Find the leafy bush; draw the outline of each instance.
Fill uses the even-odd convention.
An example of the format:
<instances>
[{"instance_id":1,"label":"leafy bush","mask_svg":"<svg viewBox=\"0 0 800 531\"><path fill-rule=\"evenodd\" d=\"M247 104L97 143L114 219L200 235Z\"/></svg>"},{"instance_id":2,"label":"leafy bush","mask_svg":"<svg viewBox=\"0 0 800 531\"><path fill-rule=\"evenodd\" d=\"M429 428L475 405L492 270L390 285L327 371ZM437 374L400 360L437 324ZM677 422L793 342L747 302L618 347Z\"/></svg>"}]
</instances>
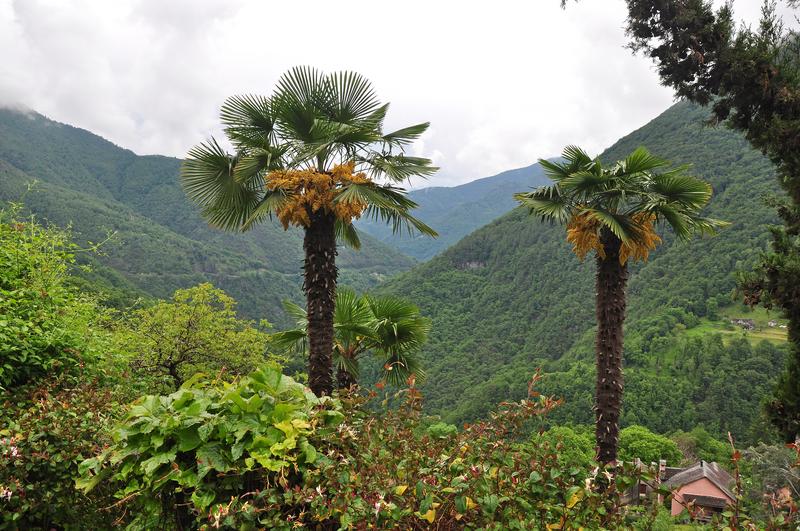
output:
<instances>
[{"instance_id":1,"label":"leafy bush","mask_svg":"<svg viewBox=\"0 0 800 531\"><path fill-rule=\"evenodd\" d=\"M134 528L149 528L173 520L178 528L184 528L194 521L201 521L214 510L257 490L286 489L298 481L302 472L317 460L318 454L308 437L313 433L320 434L341 420L342 415L330 399L318 399L306 388L273 368L263 368L235 383L211 384L191 381L169 396L145 396L134 402L127 416L113 432L114 443L101 454L82 463L78 485L88 492L109 477L120 483L117 494L136 515Z\"/></svg>"},{"instance_id":2,"label":"leafy bush","mask_svg":"<svg viewBox=\"0 0 800 531\"><path fill-rule=\"evenodd\" d=\"M654 433L642 426L633 425L621 430L619 438L619 458L626 461L633 461L638 458L645 463L656 463L663 458L670 464L677 464L682 461L683 456L675 442L666 437Z\"/></svg>"},{"instance_id":3,"label":"leafy bush","mask_svg":"<svg viewBox=\"0 0 800 531\"><path fill-rule=\"evenodd\" d=\"M176 390L190 377L197 372L218 373L222 371L232 375L244 375L269 360L276 360L272 355L267 355L267 334L248 321L238 319L235 312L236 302L223 291L206 282L194 287L176 291L171 301L160 301L150 307L134 311L125 316L117 335L117 345L132 357L131 365L138 377L146 379L158 389L168 392Z\"/></svg>"},{"instance_id":4,"label":"leafy bush","mask_svg":"<svg viewBox=\"0 0 800 531\"><path fill-rule=\"evenodd\" d=\"M637 526L638 508L623 509L620 494L640 479L632 469L621 472L613 480L601 469L590 470L579 466L564 467L559 462L556 448L543 438L523 443L522 434L558 404L552 398L535 395L520 402L502 404L489 421L466 426L464 430L447 438L437 437L419 428L421 418L419 392L413 387L400 392L405 401L400 408L375 417L349 402L347 420L338 426L336 434L315 444L326 457L304 475L302 487L284 494L284 512L265 514L260 523L273 529L288 529L295 526L313 529L540 529L615 528ZM601 483L607 487L603 493L596 487Z\"/></svg>"},{"instance_id":5,"label":"leafy bush","mask_svg":"<svg viewBox=\"0 0 800 531\"><path fill-rule=\"evenodd\" d=\"M427 433L431 438L438 439L442 439L447 438L458 433L458 428L454 425L442 422L438 422L431 425L427 427Z\"/></svg>"},{"instance_id":6,"label":"leafy bush","mask_svg":"<svg viewBox=\"0 0 800 531\"><path fill-rule=\"evenodd\" d=\"M713 462L726 463L730 460L731 454L731 449L730 445L714 438L703 427L699 426L694 428L689 432L684 432L680 431L672 434L670 437L677 445L684 457L683 463L693 463L701 459L706 461Z\"/></svg>"},{"instance_id":7,"label":"leafy bush","mask_svg":"<svg viewBox=\"0 0 800 531\"><path fill-rule=\"evenodd\" d=\"M565 465L569 465L574 466L578 465L587 466L593 462L595 457L594 444L594 438L587 428L582 430L567 426L555 426L542 433L534 436L548 442L551 447L557 449L559 462Z\"/></svg>"},{"instance_id":8,"label":"leafy bush","mask_svg":"<svg viewBox=\"0 0 800 531\"><path fill-rule=\"evenodd\" d=\"M109 440L107 429L113 417L114 400L110 390L90 374L86 374L86 382L75 385L70 379L58 378L48 379L0 396L0 528L41 529L84 529L106 523L114 519L109 512L101 510L114 502L107 489L99 489L89 498L75 488L74 479L77 475L79 463L87 456L97 453Z\"/></svg>"},{"instance_id":9,"label":"leafy bush","mask_svg":"<svg viewBox=\"0 0 800 531\"><path fill-rule=\"evenodd\" d=\"M0 210L0 389L22 385L36 378L68 368L75 368L84 360L86 340L77 321L88 319L95 306L89 301L81 300L67 284L69 267L73 260L73 246L70 242L68 232L52 227L43 227L32 219L19 219L19 207Z\"/></svg>"}]
</instances>

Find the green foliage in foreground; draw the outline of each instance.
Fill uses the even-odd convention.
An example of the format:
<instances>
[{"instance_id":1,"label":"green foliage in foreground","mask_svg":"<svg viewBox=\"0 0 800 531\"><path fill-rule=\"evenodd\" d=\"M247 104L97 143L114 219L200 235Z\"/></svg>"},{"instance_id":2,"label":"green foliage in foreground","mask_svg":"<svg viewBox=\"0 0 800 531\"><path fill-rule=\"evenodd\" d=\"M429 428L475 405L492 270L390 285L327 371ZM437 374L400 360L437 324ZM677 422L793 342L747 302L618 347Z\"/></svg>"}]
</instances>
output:
<instances>
[{"instance_id":1,"label":"green foliage in foreground","mask_svg":"<svg viewBox=\"0 0 800 531\"><path fill-rule=\"evenodd\" d=\"M67 271L73 260L74 247L67 232L54 228L43 227L32 218L20 218L20 207L13 206L0 211L0 389L23 384L57 370L76 367L81 360L95 353L87 352L86 325L96 308L93 302L82 298L67 285Z\"/></svg>"},{"instance_id":2,"label":"green foliage in foreground","mask_svg":"<svg viewBox=\"0 0 800 531\"><path fill-rule=\"evenodd\" d=\"M556 401L535 394L522 401L504 404L487 422L476 423L460 432L452 425L428 422L420 413L420 393L413 387L398 394L405 399L400 409L374 412L358 397L318 400L303 386L271 368L263 368L237 382L190 381L170 396L144 396L127 409L118 403L137 393L137 383L123 372L128 360L116 353L105 315L97 308L65 323L71 335L82 339L81 351L98 353L83 360L52 364L53 377L32 376L26 384L3 392L0 414L0 527L14 529L109 529L127 525L130 529L251 528L289 529L299 527L330 529L373 527L405 529L472 529L589 528L652 528L662 516L655 509L623 508L619 494L647 471L623 470L602 494L595 486L609 481L604 473L580 455L563 452L559 442L530 436L531 429L542 429ZM779 485L783 477L764 470L759 460L759 484ZM60 310L67 311L77 292L65 287L68 296ZM59 251L63 239L47 240ZM53 353L43 348L34 362ZM90 491L84 496L73 480Z\"/></svg>"},{"instance_id":3,"label":"green foliage in foreground","mask_svg":"<svg viewBox=\"0 0 800 531\"><path fill-rule=\"evenodd\" d=\"M119 510L134 515L130 529L242 528L309 529L654 529L668 521L656 505L625 505L623 495L642 481L651 482L653 470L625 464L612 475L583 456L564 451L563 430L526 439L525 434L542 423L559 401L533 393L527 400L502 404L489 420L471 425L460 432L441 423L426 427L420 409L421 394L413 387L399 391L400 407L376 414L363 407L367 398L349 395L320 402L301 386L274 370L261 370L237 384L187 385L171 396L140 398L115 430L115 443L98 457L83 462L80 485L86 488L118 486ZM753 521L748 510L758 510L759 504L741 505L716 520L714 526L750 523L772 529L793 529L797 514L781 510Z\"/></svg>"},{"instance_id":4,"label":"green foliage in foreground","mask_svg":"<svg viewBox=\"0 0 800 531\"><path fill-rule=\"evenodd\" d=\"M108 523L108 513L103 509L115 503L110 487L105 486L87 498L73 487L79 464L85 457L97 453L108 440L107 431L120 411L119 398L108 381L91 369L79 373L77 379L70 376L49 377L0 395L0 529L101 529Z\"/></svg>"},{"instance_id":5,"label":"green foliage in foreground","mask_svg":"<svg viewBox=\"0 0 800 531\"><path fill-rule=\"evenodd\" d=\"M213 385L190 382L170 396L144 396L133 404L125 418L113 432L113 444L101 454L82 463L78 486L88 491L110 476L121 485L116 496L128 501L136 516L132 524L134 528L148 529L166 524L165 517L174 514L177 525L185 525L193 519L192 513L207 514L210 508L264 485L276 485L279 490L288 489L293 475L299 473L317 461L317 452L308 439L316 428L332 426L341 421L342 415L329 398L318 399L305 387L273 368L262 368L234 384ZM326 430L317 430L317 435L322 435Z\"/></svg>"},{"instance_id":6,"label":"green foliage in foreground","mask_svg":"<svg viewBox=\"0 0 800 531\"><path fill-rule=\"evenodd\" d=\"M71 284L74 246L67 231L41 225L33 218L19 218L19 207L0 210L0 528L36 529L93 527L107 521L100 508L114 503L107 488L87 499L74 489L73 482L81 460L97 451L106 440L106 430L119 411L118 379L114 378L111 334L105 328L106 312L97 302L77 291Z\"/></svg>"}]
</instances>

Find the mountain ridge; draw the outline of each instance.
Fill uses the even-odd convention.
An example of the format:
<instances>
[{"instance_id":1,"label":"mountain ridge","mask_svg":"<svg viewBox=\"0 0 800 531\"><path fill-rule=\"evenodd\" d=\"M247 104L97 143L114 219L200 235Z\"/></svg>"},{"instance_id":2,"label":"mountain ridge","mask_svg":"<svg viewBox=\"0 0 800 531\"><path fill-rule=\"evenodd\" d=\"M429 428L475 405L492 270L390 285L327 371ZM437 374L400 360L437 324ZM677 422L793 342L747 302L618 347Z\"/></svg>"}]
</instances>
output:
<instances>
[{"instance_id":1,"label":"mountain ridge","mask_svg":"<svg viewBox=\"0 0 800 531\"><path fill-rule=\"evenodd\" d=\"M528 188L538 186L545 183L544 175L537 162L528 166L505 171L492 176L482 178L452 187L428 187L410 191L408 196L419 205L414 211L414 215L438 231L440 237L433 239L423 236L410 237L404 234L394 235L388 227L369 221L360 221L357 226L382 242L402 252L419 260L427 260L458 242L463 237L514 208L513 193Z\"/></svg>"},{"instance_id":2,"label":"mountain ridge","mask_svg":"<svg viewBox=\"0 0 800 531\"><path fill-rule=\"evenodd\" d=\"M546 370L544 389L567 399L560 418L589 423L591 419L594 311L593 260L579 261L571 252L563 227L543 224L519 207L467 236L443 253L380 286L379 290L411 298L434 323L422 357L429 376L422 388L427 411L451 422L471 421L488 413L491 404L525 396L528 379L538 366ZM605 161L619 160L641 145L676 164L694 163L693 172L711 183L715 195L706 212L710 216L729 220L733 223L716 237L680 242L669 232L663 232L664 242L644 264L632 265L626 328L626 376L632 389L625 423L639 422L659 431L690 428L693 421L723 426L722 410L735 416L728 407L706 405L713 399L671 352L686 348L687 339L677 332L705 318L710 298L725 306L735 285L733 272L751 265L768 242L768 225L776 221L775 211L755 198L779 191L773 166L739 135L723 128L705 128L706 110L680 102L654 120L619 140L600 156ZM758 416L758 399L768 391L772 375L764 368L779 367L782 354L767 347L759 354L763 367L752 371L751 401L738 407L749 427L733 430L739 435L751 429ZM695 348L704 355L692 362L699 366L720 355L717 346L705 343ZM651 389L659 389L668 397L678 388L685 393L679 404L654 401L658 394ZM723 371L715 375L721 385L737 375ZM677 407L688 412L671 420L669 410ZM740 345L743 352L752 347Z\"/></svg>"},{"instance_id":3,"label":"mountain ridge","mask_svg":"<svg viewBox=\"0 0 800 531\"><path fill-rule=\"evenodd\" d=\"M174 289L203 281L214 281L240 301L240 309L245 316L286 322L280 301L286 298L301 299L302 232L293 228L286 232L277 222L268 223L245 234L227 234L208 227L195 208L186 198L178 182L180 159L156 155L140 156L86 130L53 121L35 112L0 109L0 199L15 201L24 196L29 210L61 226L73 222L79 242L103 240L106 230L117 231L117 240L106 246L105 257L82 257L97 268L92 277L115 277L116 284L107 287L119 290L122 298L137 296L168 297ZM375 285L391 274L411 267L415 261L381 244L365 234L361 251L341 249L339 263L343 283L362 289ZM38 191L27 193L27 183L38 180ZM267 294L262 298L253 293Z\"/></svg>"}]
</instances>

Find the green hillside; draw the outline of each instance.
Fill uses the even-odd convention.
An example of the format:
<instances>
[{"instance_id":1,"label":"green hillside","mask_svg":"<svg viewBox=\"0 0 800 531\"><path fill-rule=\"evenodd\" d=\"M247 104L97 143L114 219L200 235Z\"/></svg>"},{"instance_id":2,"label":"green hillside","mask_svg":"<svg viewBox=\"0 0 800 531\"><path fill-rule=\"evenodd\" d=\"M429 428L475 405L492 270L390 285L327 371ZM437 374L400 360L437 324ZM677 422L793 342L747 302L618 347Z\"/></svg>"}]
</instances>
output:
<instances>
[{"instance_id":1,"label":"green hillside","mask_svg":"<svg viewBox=\"0 0 800 531\"><path fill-rule=\"evenodd\" d=\"M376 238L405 254L421 260L427 260L451 246L470 233L513 209L517 205L512 196L516 192L544 184L546 179L538 163L526 167L507 171L497 175L480 179L454 187L432 187L411 191L408 195L419 205L413 214L438 231L440 237L433 239L425 236L393 235L388 226L367 220L359 222L359 227Z\"/></svg>"},{"instance_id":2,"label":"green hillside","mask_svg":"<svg viewBox=\"0 0 800 531\"><path fill-rule=\"evenodd\" d=\"M208 279L238 299L243 314L283 323L280 300L301 297L302 233L296 230L285 231L277 224L268 224L246 234L227 234L209 228L185 197L178 183L179 159L159 156L138 156L87 131L52 121L38 114L0 109L0 200L24 200L27 207L40 217L62 226L72 224L78 242L102 241L108 232L117 232L100 257L82 255L81 259L92 263L93 271L82 275L111 292L112 300L124 301L139 295L165 297L176 290ZM364 235L361 251L341 250L339 263L342 282L360 288L374 286L388 276L413 266L412 259ZM33 191L27 192L27 184L38 181Z\"/></svg>"},{"instance_id":3,"label":"green hillside","mask_svg":"<svg viewBox=\"0 0 800 531\"><path fill-rule=\"evenodd\" d=\"M759 400L764 396L785 355L779 342L723 341L721 333L689 334L715 308L728 306L735 283L732 271L749 266L767 243L767 224L774 222L774 212L759 199L778 190L771 164L734 132L704 127L705 110L681 102L642 128L621 139L601 156L607 160L619 159L640 145L676 163L692 163L696 174L712 183L715 195L707 214L733 223L716 237L677 243L670 233L648 263L634 266L630 280L626 346L626 405L623 417L624 424L640 423L661 432L703 424L720 434L730 428L740 438L750 438L759 422ZM433 320L433 330L424 354L429 377L423 388L428 410L452 421L468 421L485 414L494 402L524 396L527 381L538 366L546 370L545 389L565 397L568 403L557 412L557 420L584 423L592 421L594 292L593 261L581 264L571 252L562 227L543 225L519 208L465 238L443 254L390 282L382 288L414 299Z\"/></svg>"}]
</instances>

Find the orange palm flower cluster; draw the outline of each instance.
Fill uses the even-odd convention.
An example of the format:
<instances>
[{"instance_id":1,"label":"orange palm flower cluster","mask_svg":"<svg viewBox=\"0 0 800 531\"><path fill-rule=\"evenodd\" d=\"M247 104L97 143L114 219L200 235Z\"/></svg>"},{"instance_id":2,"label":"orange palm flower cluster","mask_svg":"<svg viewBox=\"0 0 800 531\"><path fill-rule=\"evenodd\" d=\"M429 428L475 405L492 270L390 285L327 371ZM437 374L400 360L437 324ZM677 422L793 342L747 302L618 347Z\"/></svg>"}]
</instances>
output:
<instances>
[{"instance_id":1,"label":"orange palm flower cluster","mask_svg":"<svg viewBox=\"0 0 800 531\"><path fill-rule=\"evenodd\" d=\"M312 169L300 170L283 170L271 172L267 177L266 181L269 191L281 190L287 195L288 201L277 210L277 216L286 230L290 224L307 228L311 224L310 215L323 208L325 212L333 212L337 218L347 223L360 217L368 205L359 199L335 202L334 200L348 184L368 184L373 182L363 173L355 173L355 164L350 162L336 166L329 172L318 172Z\"/></svg>"},{"instance_id":2,"label":"orange palm flower cluster","mask_svg":"<svg viewBox=\"0 0 800 531\"><path fill-rule=\"evenodd\" d=\"M573 251L582 261L589 251L593 250L602 258L606 257L605 250L600 241L599 234L601 222L593 217L588 213L582 213L572 217L567 226L567 241L573 244ZM619 262L624 265L629 259L647 261L650 252L655 249L663 240L656 234L654 224L656 215L649 213L644 212L631 215L633 222L640 232L638 241L623 242L620 249Z\"/></svg>"}]
</instances>

